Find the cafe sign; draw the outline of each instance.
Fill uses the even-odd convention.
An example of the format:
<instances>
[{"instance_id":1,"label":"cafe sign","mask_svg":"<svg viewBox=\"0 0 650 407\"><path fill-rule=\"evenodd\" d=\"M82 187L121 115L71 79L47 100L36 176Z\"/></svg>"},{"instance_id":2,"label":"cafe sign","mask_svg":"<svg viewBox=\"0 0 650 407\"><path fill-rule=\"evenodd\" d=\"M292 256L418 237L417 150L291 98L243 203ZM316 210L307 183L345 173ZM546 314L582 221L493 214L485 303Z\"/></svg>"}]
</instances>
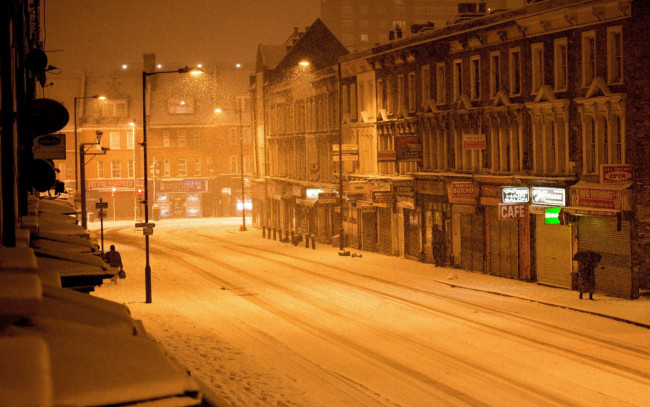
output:
<instances>
[{"instance_id":1,"label":"cafe sign","mask_svg":"<svg viewBox=\"0 0 650 407\"><path fill-rule=\"evenodd\" d=\"M498 210L499 208L499 219L502 220L525 218L528 216L527 205L523 204L500 204Z\"/></svg>"},{"instance_id":2,"label":"cafe sign","mask_svg":"<svg viewBox=\"0 0 650 407\"><path fill-rule=\"evenodd\" d=\"M553 206L561 207L566 206L566 190L562 188L533 187L532 187L532 204L536 205Z\"/></svg>"},{"instance_id":3,"label":"cafe sign","mask_svg":"<svg viewBox=\"0 0 650 407\"><path fill-rule=\"evenodd\" d=\"M503 187L501 195L501 203L528 203L530 199L528 187Z\"/></svg>"}]
</instances>

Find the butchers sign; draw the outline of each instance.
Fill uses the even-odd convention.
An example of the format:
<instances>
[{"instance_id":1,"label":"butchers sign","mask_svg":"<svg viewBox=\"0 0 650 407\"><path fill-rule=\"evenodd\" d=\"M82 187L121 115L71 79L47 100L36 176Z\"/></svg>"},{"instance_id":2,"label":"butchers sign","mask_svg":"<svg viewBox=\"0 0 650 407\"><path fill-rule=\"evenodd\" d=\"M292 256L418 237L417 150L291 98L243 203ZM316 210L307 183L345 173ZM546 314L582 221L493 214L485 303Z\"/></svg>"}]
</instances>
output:
<instances>
[{"instance_id":1,"label":"butchers sign","mask_svg":"<svg viewBox=\"0 0 650 407\"><path fill-rule=\"evenodd\" d=\"M633 182L633 178L634 173L632 165L620 164L601 164L601 184L612 184L629 183Z\"/></svg>"},{"instance_id":2,"label":"butchers sign","mask_svg":"<svg viewBox=\"0 0 650 407\"><path fill-rule=\"evenodd\" d=\"M528 214L527 209L527 205L523 204L499 204L499 219L504 220L511 219L526 218Z\"/></svg>"}]
</instances>

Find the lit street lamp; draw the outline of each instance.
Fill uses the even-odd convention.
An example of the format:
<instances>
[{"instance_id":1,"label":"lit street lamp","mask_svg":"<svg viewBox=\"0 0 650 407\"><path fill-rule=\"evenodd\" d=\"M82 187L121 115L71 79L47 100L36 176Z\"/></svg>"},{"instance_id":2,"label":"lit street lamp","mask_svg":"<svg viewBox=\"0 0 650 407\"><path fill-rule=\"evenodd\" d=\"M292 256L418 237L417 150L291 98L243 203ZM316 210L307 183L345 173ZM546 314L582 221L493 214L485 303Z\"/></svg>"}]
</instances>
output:
<instances>
[{"instance_id":1,"label":"lit street lamp","mask_svg":"<svg viewBox=\"0 0 650 407\"><path fill-rule=\"evenodd\" d=\"M240 231L247 231L246 224L245 216L246 210L245 189L244 166L243 143L243 131L242 114L242 110L243 110L241 106L238 106L233 110L238 114L239 122L240 153L241 175L241 194L242 216L242 224L240 227ZM223 110L220 108L215 109L215 113L220 114Z\"/></svg>"},{"instance_id":2,"label":"lit street lamp","mask_svg":"<svg viewBox=\"0 0 650 407\"><path fill-rule=\"evenodd\" d=\"M143 147L143 161L144 183L144 213L145 235L145 281L146 303L152 303L151 284L150 252L149 241L149 216L148 185L147 141L147 125L146 118L147 114L146 103L146 97L147 77L160 74L175 73L189 73L193 75L197 75L203 72L200 68L190 68L186 67L174 70L150 72L142 71L142 94L143 116L143 140L141 144Z\"/></svg>"}]
</instances>

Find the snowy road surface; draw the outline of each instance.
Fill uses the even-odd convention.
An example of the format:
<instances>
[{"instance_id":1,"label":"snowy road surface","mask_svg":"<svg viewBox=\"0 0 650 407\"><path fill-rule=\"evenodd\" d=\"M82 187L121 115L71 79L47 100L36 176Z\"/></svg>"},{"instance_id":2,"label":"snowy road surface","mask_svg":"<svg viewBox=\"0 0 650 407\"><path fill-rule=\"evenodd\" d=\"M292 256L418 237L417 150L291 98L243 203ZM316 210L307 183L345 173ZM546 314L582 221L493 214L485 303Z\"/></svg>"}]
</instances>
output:
<instances>
[{"instance_id":1,"label":"snowy road surface","mask_svg":"<svg viewBox=\"0 0 650 407\"><path fill-rule=\"evenodd\" d=\"M239 219L186 223L159 222L151 239L152 304L144 304L144 238L140 229L125 227L106 231L106 244L115 243L123 258L128 277L116 285L106 284L92 294L128 305L134 317L143 320L146 329L198 377L233 406L591 406L650 406L650 336L647 329L565 309L437 284L427 273L433 265L364 252L362 258L339 257L335 248L321 247L314 250L262 238L260 229L238 232Z\"/></svg>"}]
</instances>

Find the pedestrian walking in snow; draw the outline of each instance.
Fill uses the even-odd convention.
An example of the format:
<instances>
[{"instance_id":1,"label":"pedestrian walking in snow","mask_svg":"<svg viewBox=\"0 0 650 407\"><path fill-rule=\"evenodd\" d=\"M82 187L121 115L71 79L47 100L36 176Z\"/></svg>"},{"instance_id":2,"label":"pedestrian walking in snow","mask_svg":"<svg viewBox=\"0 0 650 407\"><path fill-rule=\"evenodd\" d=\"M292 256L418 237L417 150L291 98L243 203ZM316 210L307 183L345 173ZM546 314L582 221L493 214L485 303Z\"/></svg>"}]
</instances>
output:
<instances>
[{"instance_id":1,"label":"pedestrian walking in snow","mask_svg":"<svg viewBox=\"0 0 650 407\"><path fill-rule=\"evenodd\" d=\"M437 224L434 223L432 233L432 248L434 263L437 267L444 265L445 243L445 238L444 233Z\"/></svg>"},{"instance_id":2,"label":"pedestrian walking in snow","mask_svg":"<svg viewBox=\"0 0 650 407\"><path fill-rule=\"evenodd\" d=\"M104 259L111 267L115 273L111 281L116 284L118 278L125 278L126 276L124 271L120 253L115 250L115 245L110 245L110 251L104 254Z\"/></svg>"},{"instance_id":3,"label":"pedestrian walking in snow","mask_svg":"<svg viewBox=\"0 0 650 407\"><path fill-rule=\"evenodd\" d=\"M583 299L583 293L589 293L589 299L593 301L593 294L595 287L595 268L601 259L601 255L595 252L587 251L580 251L575 254L573 259L579 262L578 273L578 281L579 299Z\"/></svg>"}]
</instances>

